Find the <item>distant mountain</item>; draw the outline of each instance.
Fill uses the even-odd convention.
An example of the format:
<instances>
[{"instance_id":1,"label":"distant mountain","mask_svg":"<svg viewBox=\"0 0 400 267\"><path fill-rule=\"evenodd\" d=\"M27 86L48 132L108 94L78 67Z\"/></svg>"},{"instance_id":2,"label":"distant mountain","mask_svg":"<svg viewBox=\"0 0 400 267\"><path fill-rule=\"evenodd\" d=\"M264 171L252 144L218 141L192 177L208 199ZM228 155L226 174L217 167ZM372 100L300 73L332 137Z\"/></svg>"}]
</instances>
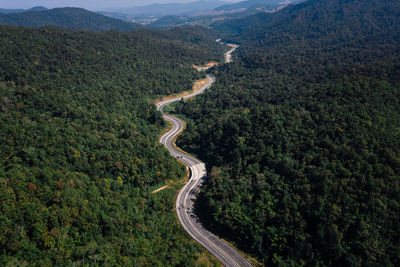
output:
<instances>
[{"instance_id":1,"label":"distant mountain","mask_svg":"<svg viewBox=\"0 0 400 267\"><path fill-rule=\"evenodd\" d=\"M42 6L37 6L35 7L34 7L30 9L26 10L27 11L44 11L48 10L48 9Z\"/></svg>"},{"instance_id":2,"label":"distant mountain","mask_svg":"<svg viewBox=\"0 0 400 267\"><path fill-rule=\"evenodd\" d=\"M108 30L123 31L131 31L143 27L140 25L131 23L108 17L79 8L57 8L49 10L42 7L37 7L30 10L16 13L0 14L0 25L10 25L32 27L39 27L51 25L61 27L72 30L81 30L104 31Z\"/></svg>"},{"instance_id":3,"label":"distant mountain","mask_svg":"<svg viewBox=\"0 0 400 267\"><path fill-rule=\"evenodd\" d=\"M300 0L284 0L286 1L280 0L247 0L249 1L244 1L232 4L226 5L221 6L215 9L217 11L233 12L234 11L241 11L252 8L268 9L270 10L285 6L292 3L302 1Z\"/></svg>"},{"instance_id":4,"label":"distant mountain","mask_svg":"<svg viewBox=\"0 0 400 267\"><path fill-rule=\"evenodd\" d=\"M262 4L266 4L277 7L280 3L284 2L280 0L250 0L248 1L242 1L237 3L226 5L221 6L215 9L215 10L220 11L224 11L243 10L249 8L255 5Z\"/></svg>"},{"instance_id":5,"label":"distant mountain","mask_svg":"<svg viewBox=\"0 0 400 267\"><path fill-rule=\"evenodd\" d=\"M1 9L0 7L0 14L5 14L18 13L32 11L40 11L49 10L46 8L41 6L37 6L30 9Z\"/></svg>"},{"instance_id":6,"label":"distant mountain","mask_svg":"<svg viewBox=\"0 0 400 267\"><path fill-rule=\"evenodd\" d=\"M189 15L211 10L220 6L228 4L228 2L219 1L219 0L214 1L204 0L194 2L186 3L179 3L157 4L153 4L144 6L140 6L117 11L116 13L108 12L99 12L102 14L106 14L111 15L116 14L120 16L122 14L133 16L141 16L139 17L147 16L147 17L151 16L160 18L167 15Z\"/></svg>"},{"instance_id":7,"label":"distant mountain","mask_svg":"<svg viewBox=\"0 0 400 267\"><path fill-rule=\"evenodd\" d=\"M233 4L223 5L208 11L200 12L190 15L169 15L157 20L151 24L154 26L163 27L170 27L188 25L196 25L209 26L212 24L242 18L262 12L267 13L275 12L292 3L298 2L302 0L288 0L284 1L280 0L251 0L249 1L244 1Z\"/></svg>"},{"instance_id":8,"label":"distant mountain","mask_svg":"<svg viewBox=\"0 0 400 267\"><path fill-rule=\"evenodd\" d=\"M152 26L169 27L173 27L177 25L179 25L183 23L187 23L190 22L190 18L186 16L172 15L167 15L158 20L153 23L152 22Z\"/></svg>"},{"instance_id":9,"label":"distant mountain","mask_svg":"<svg viewBox=\"0 0 400 267\"><path fill-rule=\"evenodd\" d=\"M0 14L5 14L16 13L23 12L26 10L22 9L4 9L0 8Z\"/></svg>"}]
</instances>

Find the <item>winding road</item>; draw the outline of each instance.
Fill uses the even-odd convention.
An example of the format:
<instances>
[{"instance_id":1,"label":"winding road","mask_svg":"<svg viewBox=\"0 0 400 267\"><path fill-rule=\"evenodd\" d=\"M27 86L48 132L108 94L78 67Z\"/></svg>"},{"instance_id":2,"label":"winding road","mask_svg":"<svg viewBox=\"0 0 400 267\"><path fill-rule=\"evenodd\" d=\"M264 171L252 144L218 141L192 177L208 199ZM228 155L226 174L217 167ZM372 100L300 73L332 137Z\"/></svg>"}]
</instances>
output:
<instances>
[{"instance_id":1,"label":"winding road","mask_svg":"<svg viewBox=\"0 0 400 267\"><path fill-rule=\"evenodd\" d=\"M178 195L176 202L176 211L180 222L184 229L197 241L214 255L224 266L234 266L241 267L252 266L249 261L231 246L204 228L194 212L194 203L197 195L207 174L205 164L199 160L174 147L174 138L183 131L184 124L181 120L173 116L163 112L163 107L173 102L178 101L183 97L177 97L164 101L157 104L157 110L162 112L164 119L172 123L172 129L160 138L160 142L169 150L172 155L180 160L190 169L191 175L189 181L181 190ZM190 98L202 93L209 88L215 83L215 77L207 74L208 82L201 89L191 94L185 96L182 98ZM235 45L230 45L231 49L225 53L225 63L231 63L231 53L239 46Z\"/></svg>"}]
</instances>

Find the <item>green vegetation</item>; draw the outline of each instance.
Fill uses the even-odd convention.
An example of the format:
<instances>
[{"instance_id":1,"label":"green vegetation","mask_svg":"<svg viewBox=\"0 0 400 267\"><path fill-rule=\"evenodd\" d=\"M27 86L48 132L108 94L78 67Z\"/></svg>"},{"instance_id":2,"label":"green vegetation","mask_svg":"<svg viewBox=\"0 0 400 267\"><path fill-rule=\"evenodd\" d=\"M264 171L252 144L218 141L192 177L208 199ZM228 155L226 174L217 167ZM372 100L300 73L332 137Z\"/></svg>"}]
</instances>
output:
<instances>
[{"instance_id":1,"label":"green vegetation","mask_svg":"<svg viewBox=\"0 0 400 267\"><path fill-rule=\"evenodd\" d=\"M176 103L175 111L190 118L186 130L178 140L178 145L187 151L197 154L209 167L209 176L198 199L198 209L202 218L213 231L230 240L268 266L292 265L327 266L398 266L400 262L400 129L400 21L398 1L357 1L322 0L306 2L273 15L258 15L247 19L247 30L236 29L237 21L223 27L228 39L241 40L240 57L234 63L216 68L217 84L206 94L186 103Z\"/></svg>"},{"instance_id":2,"label":"green vegetation","mask_svg":"<svg viewBox=\"0 0 400 267\"><path fill-rule=\"evenodd\" d=\"M149 193L164 181L185 177L185 169L173 159L158 141L158 135L166 125L152 103L157 96L190 89L193 81L202 76L190 67L211 60L219 60L222 54L221 47L199 29L188 28L156 33L145 31L129 33L109 32L105 33L83 32L72 32L51 27L35 29L2 26L0 30L0 166L0 266L93 266L97 265L152 266L192 266L197 264L197 257L205 252L182 230L173 212L175 190L168 189L156 194Z\"/></svg>"},{"instance_id":3,"label":"green vegetation","mask_svg":"<svg viewBox=\"0 0 400 267\"><path fill-rule=\"evenodd\" d=\"M23 12L19 12L7 14L0 14L0 25L7 25L31 27L36 27L49 26L49 25L61 27L71 30L80 30L103 31L111 30L120 31L132 31L137 29L144 28L141 25L112 18L98 14L79 8L58 8L47 10L33 9Z\"/></svg>"}]
</instances>

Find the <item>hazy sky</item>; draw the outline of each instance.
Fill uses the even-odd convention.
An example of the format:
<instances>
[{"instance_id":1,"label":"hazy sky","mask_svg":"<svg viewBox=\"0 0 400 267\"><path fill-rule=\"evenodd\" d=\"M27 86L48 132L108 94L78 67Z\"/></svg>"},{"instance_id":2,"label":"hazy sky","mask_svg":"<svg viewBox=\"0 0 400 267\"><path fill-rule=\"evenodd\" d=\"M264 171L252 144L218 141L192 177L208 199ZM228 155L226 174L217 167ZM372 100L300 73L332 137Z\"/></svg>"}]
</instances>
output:
<instances>
[{"instance_id":1,"label":"hazy sky","mask_svg":"<svg viewBox=\"0 0 400 267\"><path fill-rule=\"evenodd\" d=\"M176 2L184 3L193 2L197 0L110 0L46 0L0 0L0 8L12 9L16 9L20 8L25 9L30 8L34 6L43 6L48 8L61 7L80 7L92 10L103 10L108 8L117 7L131 7L135 6L146 5L154 3L172 3L170 2L178 3ZM237 2L240 0L222 0L225 2Z\"/></svg>"}]
</instances>

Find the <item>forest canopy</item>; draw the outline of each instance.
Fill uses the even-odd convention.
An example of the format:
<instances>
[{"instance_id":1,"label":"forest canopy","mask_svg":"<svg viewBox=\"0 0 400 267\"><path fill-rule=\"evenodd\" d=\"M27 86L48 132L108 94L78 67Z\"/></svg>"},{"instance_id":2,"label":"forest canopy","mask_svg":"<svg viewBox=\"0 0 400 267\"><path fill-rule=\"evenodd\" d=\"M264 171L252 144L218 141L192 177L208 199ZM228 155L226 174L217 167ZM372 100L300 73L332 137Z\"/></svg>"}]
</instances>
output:
<instances>
[{"instance_id":1,"label":"forest canopy","mask_svg":"<svg viewBox=\"0 0 400 267\"><path fill-rule=\"evenodd\" d=\"M142 25L112 18L99 14L80 8L75 8L71 7L48 9L41 7L36 7L25 11L5 13L0 12L0 25L3 25L31 27L56 26L71 30L109 31L111 30L118 31L133 31L144 27Z\"/></svg>"},{"instance_id":2,"label":"forest canopy","mask_svg":"<svg viewBox=\"0 0 400 267\"><path fill-rule=\"evenodd\" d=\"M175 190L169 189L153 196L150 191L167 180L177 180L186 176L186 170L158 143L158 136L166 125L155 108L154 101L158 96L190 89L194 80L202 76L192 69L191 65L222 58L221 46L202 29L190 28L159 32L141 31L127 33L109 32L101 33L68 31L52 27L33 29L2 26L0 30L0 224L0 265L58 266L77 265L173 266L178 265L193 266L203 251L182 231L173 211Z\"/></svg>"},{"instance_id":3,"label":"forest canopy","mask_svg":"<svg viewBox=\"0 0 400 267\"><path fill-rule=\"evenodd\" d=\"M274 14L259 14L241 21L229 22L218 28L225 33L225 38L242 44L234 62L213 70L217 83L208 93L191 101L178 103L173 109L188 120L187 128L177 144L205 161L210 174L198 199L198 211L210 229L230 240L268 266L293 265L332 266L396 266L400 264L400 179L400 21L398 1L367 1L311 0L288 8Z\"/></svg>"}]
</instances>

